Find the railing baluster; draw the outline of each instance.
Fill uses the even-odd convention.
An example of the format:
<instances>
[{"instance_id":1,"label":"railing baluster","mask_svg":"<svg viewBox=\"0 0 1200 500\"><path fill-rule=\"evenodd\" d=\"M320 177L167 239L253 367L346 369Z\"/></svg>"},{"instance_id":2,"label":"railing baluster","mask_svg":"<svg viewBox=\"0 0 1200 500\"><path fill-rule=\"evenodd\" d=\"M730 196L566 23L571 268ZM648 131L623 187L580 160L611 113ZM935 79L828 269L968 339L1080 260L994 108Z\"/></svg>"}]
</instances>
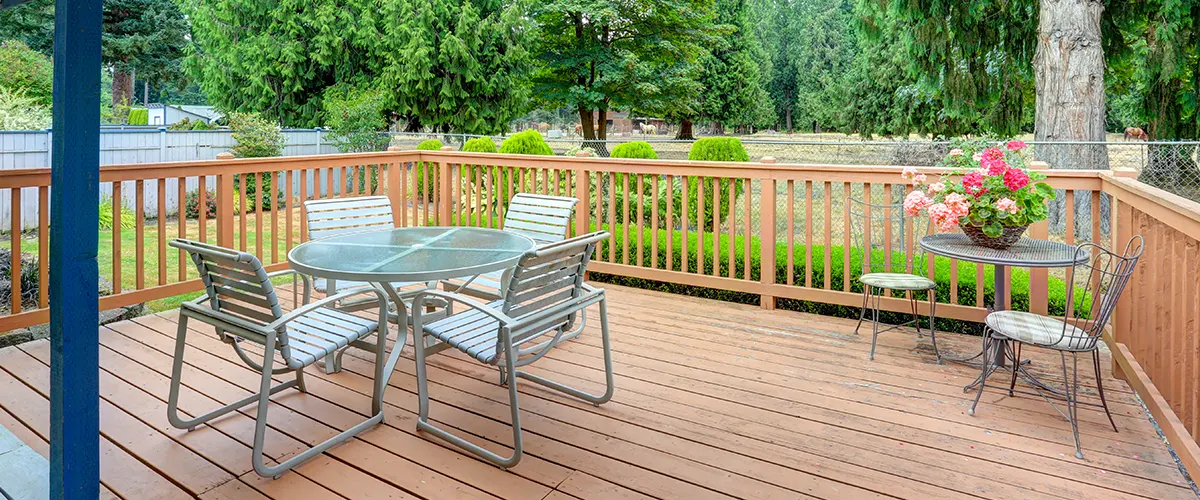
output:
<instances>
[{"instance_id":1,"label":"railing baluster","mask_svg":"<svg viewBox=\"0 0 1200 500\"><path fill-rule=\"evenodd\" d=\"M787 225L785 235L787 243L786 256L787 268L786 285L794 285L794 235L795 211L794 180L790 179L786 181L787 197Z\"/></svg>"},{"instance_id":2,"label":"railing baluster","mask_svg":"<svg viewBox=\"0 0 1200 500\"><path fill-rule=\"evenodd\" d=\"M270 173L272 180L272 187L270 195L271 211L271 230L270 234L271 238L271 262L276 264L279 260L279 234L278 216L280 209L278 202L280 197L279 194L287 195L280 183L280 178L279 171L274 171Z\"/></svg>"},{"instance_id":3,"label":"railing baluster","mask_svg":"<svg viewBox=\"0 0 1200 500\"><path fill-rule=\"evenodd\" d=\"M720 276L720 270L721 258L720 243L721 209L720 198L722 191L720 184L720 178L714 177L712 185L713 197L713 207L712 236L713 240L712 253L713 266L712 273L713 276Z\"/></svg>"},{"instance_id":4,"label":"railing baluster","mask_svg":"<svg viewBox=\"0 0 1200 500\"><path fill-rule=\"evenodd\" d=\"M629 257L630 233L629 228L630 194L630 189L629 182L631 175L627 173L621 175L623 187L622 190L622 228L621 232L622 238L622 264L629 265Z\"/></svg>"},{"instance_id":5,"label":"railing baluster","mask_svg":"<svg viewBox=\"0 0 1200 500\"><path fill-rule=\"evenodd\" d=\"M842 212L843 218L843 243L842 247L843 253L843 291L847 292L851 292L851 274L852 274L850 254L851 244L851 226L850 222L851 212L850 206L851 186L850 182L843 182Z\"/></svg>"},{"instance_id":6,"label":"railing baluster","mask_svg":"<svg viewBox=\"0 0 1200 500\"><path fill-rule=\"evenodd\" d=\"M609 228L610 235L609 242L609 263L616 262L616 242L615 238L617 233L616 222L616 204L615 197L616 181L615 173L609 171L608 175L609 187L608 214Z\"/></svg>"},{"instance_id":7,"label":"railing baluster","mask_svg":"<svg viewBox=\"0 0 1200 500\"><path fill-rule=\"evenodd\" d=\"M674 267L674 237L675 229L674 206L674 176L668 174L665 179L665 192L666 214L665 221L666 239L666 248L665 269L669 271Z\"/></svg>"},{"instance_id":8,"label":"railing baluster","mask_svg":"<svg viewBox=\"0 0 1200 500\"><path fill-rule=\"evenodd\" d=\"M112 182L112 254L112 280L113 294L119 294L122 288L121 257L121 211L123 198L121 192L121 181Z\"/></svg>"},{"instance_id":9,"label":"railing baluster","mask_svg":"<svg viewBox=\"0 0 1200 500\"><path fill-rule=\"evenodd\" d=\"M145 288L145 268L144 227L145 219L144 214L145 210L144 199L144 181L139 179L135 183L135 255L135 287L139 290Z\"/></svg>"},{"instance_id":10,"label":"railing baluster","mask_svg":"<svg viewBox=\"0 0 1200 500\"><path fill-rule=\"evenodd\" d=\"M639 267L644 266L644 249L643 236L645 220L644 208L645 202L645 194L643 188L644 178L642 174L637 174L636 182L637 188L637 212L636 216L637 232L637 264Z\"/></svg>"},{"instance_id":11,"label":"railing baluster","mask_svg":"<svg viewBox=\"0 0 1200 500\"><path fill-rule=\"evenodd\" d=\"M806 210L805 217L806 230L805 235L805 287L812 287L812 268L813 224L813 188L812 181L808 179L805 183Z\"/></svg>"},{"instance_id":12,"label":"railing baluster","mask_svg":"<svg viewBox=\"0 0 1200 500\"><path fill-rule=\"evenodd\" d=\"M658 259L659 255L658 246L658 237L659 225L658 214L660 179L661 176L657 174L652 174L652 191L651 222L651 248L650 267L653 269L658 267Z\"/></svg>"},{"instance_id":13,"label":"railing baluster","mask_svg":"<svg viewBox=\"0 0 1200 500\"><path fill-rule=\"evenodd\" d=\"M475 208L476 216L476 226L484 227L487 221L484 211L484 190L483 177L485 173L481 165L475 165L472 167L475 175L475 182L476 204Z\"/></svg>"},{"instance_id":14,"label":"railing baluster","mask_svg":"<svg viewBox=\"0 0 1200 500\"><path fill-rule=\"evenodd\" d=\"M706 180L704 177L697 177L697 183L696 209L697 213L696 220L697 227L696 238L696 274L704 274L704 235L705 195L704 191Z\"/></svg>"},{"instance_id":15,"label":"railing baluster","mask_svg":"<svg viewBox=\"0 0 1200 500\"><path fill-rule=\"evenodd\" d=\"M1029 270L1029 312L1044 315L1048 314L1048 285L1049 279L1048 268L1034 268ZM1045 240L1049 238L1048 222L1044 220L1031 225L1029 233L1032 238ZM1066 193L1068 200L1074 196L1069 189Z\"/></svg>"},{"instance_id":16,"label":"railing baluster","mask_svg":"<svg viewBox=\"0 0 1200 500\"><path fill-rule=\"evenodd\" d=\"M736 209L736 187L742 180L730 177L728 188L729 205L727 216L728 229L727 233L728 237L728 264L727 275L730 279L735 277L737 264L736 251L736 230L737 226ZM745 196L749 196L748 192Z\"/></svg>"},{"instance_id":17,"label":"railing baluster","mask_svg":"<svg viewBox=\"0 0 1200 500\"><path fill-rule=\"evenodd\" d=\"M11 297L10 314L20 313L22 309L22 271L21 267L22 247L22 220L21 207L22 189L18 187L9 190L11 203L10 212L10 291ZM49 262L39 262L39 266L46 266ZM45 287L49 284L42 282L40 287Z\"/></svg>"},{"instance_id":18,"label":"railing baluster","mask_svg":"<svg viewBox=\"0 0 1200 500\"><path fill-rule=\"evenodd\" d=\"M263 252L264 233L263 229L264 225L262 209L270 193L265 189L264 176L261 172L254 173L256 185L255 198L255 254L261 261L264 257Z\"/></svg>"},{"instance_id":19,"label":"railing baluster","mask_svg":"<svg viewBox=\"0 0 1200 500\"><path fill-rule=\"evenodd\" d=\"M246 251L248 238L247 223L247 218L250 211L250 200L248 196L247 186L249 182L248 173L243 173L240 177L241 182L240 191L239 227L240 233L239 237L240 251ZM201 225L203 233L203 221Z\"/></svg>"},{"instance_id":20,"label":"railing baluster","mask_svg":"<svg viewBox=\"0 0 1200 500\"><path fill-rule=\"evenodd\" d=\"M824 222L824 248L823 255L824 259L823 268L823 288L827 290L831 290L832 244L832 199L831 182L827 181L824 184L823 194L824 210L823 216Z\"/></svg>"},{"instance_id":21,"label":"railing baluster","mask_svg":"<svg viewBox=\"0 0 1200 500\"><path fill-rule=\"evenodd\" d=\"M688 272L688 254L690 227L690 223L688 217L689 208L690 180L690 176L685 175L680 177L681 181L681 208L679 216L681 225L681 234L682 238L680 252L681 250L680 272Z\"/></svg>"},{"instance_id":22,"label":"railing baluster","mask_svg":"<svg viewBox=\"0 0 1200 500\"><path fill-rule=\"evenodd\" d=\"M872 214L871 205L872 191L870 183L864 183L863 198L864 203L863 210L863 226L864 237L863 240L863 253L861 265L861 273L869 273L871 269L871 261L873 257L872 230Z\"/></svg>"},{"instance_id":23,"label":"railing baluster","mask_svg":"<svg viewBox=\"0 0 1200 500\"><path fill-rule=\"evenodd\" d=\"M752 280L751 260L751 245L752 203L752 180L748 178L743 180L744 184L744 197L745 207L744 228L743 249L744 253L743 258L743 279L748 280Z\"/></svg>"},{"instance_id":24,"label":"railing baluster","mask_svg":"<svg viewBox=\"0 0 1200 500\"><path fill-rule=\"evenodd\" d=\"M48 307L49 275L49 186L39 186L38 191L39 215L38 237L39 257L39 274L38 301L39 307L44 308Z\"/></svg>"},{"instance_id":25,"label":"railing baluster","mask_svg":"<svg viewBox=\"0 0 1200 500\"><path fill-rule=\"evenodd\" d=\"M157 276L157 284L161 286L167 284L166 235L167 209L166 196L166 178L156 179L157 197L157 255L158 259ZM179 200L180 205L184 205L184 200Z\"/></svg>"},{"instance_id":26,"label":"railing baluster","mask_svg":"<svg viewBox=\"0 0 1200 500\"><path fill-rule=\"evenodd\" d=\"M1075 197L1073 191L1067 190L1065 193L1065 232L1064 239L1066 244L1071 245L1075 245Z\"/></svg>"},{"instance_id":27,"label":"railing baluster","mask_svg":"<svg viewBox=\"0 0 1200 500\"><path fill-rule=\"evenodd\" d=\"M187 213L185 200L186 198L186 177L180 177L176 179L178 194L177 219L177 230L178 238L186 238L186 215ZM186 265L185 251L181 249L177 249L177 281L186 281L187 266ZM206 209L202 204L197 207L202 212ZM204 186L202 184L200 191L203 191Z\"/></svg>"}]
</instances>

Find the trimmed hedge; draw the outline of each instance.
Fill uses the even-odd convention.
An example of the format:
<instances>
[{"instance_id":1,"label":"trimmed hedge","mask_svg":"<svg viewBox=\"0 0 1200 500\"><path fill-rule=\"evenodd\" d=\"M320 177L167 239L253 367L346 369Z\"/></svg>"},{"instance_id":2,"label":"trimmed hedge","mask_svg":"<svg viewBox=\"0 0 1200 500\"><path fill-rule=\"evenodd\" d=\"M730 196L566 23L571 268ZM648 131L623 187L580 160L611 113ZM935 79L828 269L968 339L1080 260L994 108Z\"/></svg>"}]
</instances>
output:
<instances>
[{"instance_id":1,"label":"trimmed hedge","mask_svg":"<svg viewBox=\"0 0 1200 500\"><path fill-rule=\"evenodd\" d=\"M144 108L131 108L127 119L128 125L148 125L148 109Z\"/></svg>"},{"instance_id":2,"label":"trimmed hedge","mask_svg":"<svg viewBox=\"0 0 1200 500\"><path fill-rule=\"evenodd\" d=\"M749 304L759 304L760 295L591 272L592 280L640 288ZM780 298L777 302L778 308L846 318L858 318L860 307ZM683 231L658 230L658 258L654 266L663 270L669 258L673 270L680 270L683 244ZM958 262L958 304L974 307L976 300L975 263ZM1027 269L1012 269L1011 297L1014 310L1029 310L1029 275ZM1063 280L1051 277L1049 281L1049 313L1056 315L1064 315L1066 286ZM937 295L943 305L950 296L950 263L948 259L936 259ZM937 330L978 334L983 331L980 323L938 317ZM833 246L830 270L831 290L842 290L844 272L842 246ZM812 288L824 288L824 247L815 245L812 249L813 274ZM787 283L787 244L779 242L776 246L775 283ZM851 293L862 293L863 289L857 279L861 274L862 249L851 249ZM759 281L761 245L757 237L750 237L750 280ZM713 234L706 232L703 236L703 269L700 274L713 275ZM796 246L793 265L794 282L803 284L806 270L803 246ZM688 272L697 273L696 264L698 233L689 230L687 244ZM741 277L746 260L744 236L735 236L735 276ZM718 239L721 251L720 276L728 276L729 235L721 234ZM649 228L644 228L642 237L643 266L649 267L653 254ZM624 262L624 234L619 224L614 232L615 262ZM989 267L984 274L984 304L992 304L994 299L993 273ZM636 227L630 226L626 231L630 238L629 263L636 266L638 250ZM912 319L910 314L881 312L881 322L896 324ZM599 244L595 260L607 261L609 256L608 241ZM1078 296L1075 311L1087 311L1086 304ZM667 238L672 238L673 254L667 254ZM926 292L917 292L917 300L927 300ZM609 225L593 225L593 229L609 230ZM872 259L883 259L883 251L876 251ZM893 257L902 262L904 257L898 254Z\"/></svg>"},{"instance_id":3,"label":"trimmed hedge","mask_svg":"<svg viewBox=\"0 0 1200 500\"><path fill-rule=\"evenodd\" d=\"M465 142L462 148L462 152L470 152L493 153L499 152L493 140L489 137L476 137Z\"/></svg>"},{"instance_id":4,"label":"trimmed hedge","mask_svg":"<svg viewBox=\"0 0 1200 500\"><path fill-rule=\"evenodd\" d=\"M437 178L436 164L430 164L431 167L427 173L426 166L426 162L417 162L414 168L414 194L418 199L426 201L432 199L432 190ZM443 147L443 143L436 139L429 139L418 144L416 150L426 150L435 151L439 150Z\"/></svg>"},{"instance_id":5,"label":"trimmed hedge","mask_svg":"<svg viewBox=\"0 0 1200 500\"><path fill-rule=\"evenodd\" d=\"M554 153L542 136L537 130L529 129L511 136L505 140L503 142L499 149L499 153L512 154L548 155L553 157Z\"/></svg>"},{"instance_id":6,"label":"trimmed hedge","mask_svg":"<svg viewBox=\"0 0 1200 500\"><path fill-rule=\"evenodd\" d=\"M658 159L658 155L651 145L644 141L633 141L620 144L613 148L608 157L612 158Z\"/></svg>"}]
</instances>

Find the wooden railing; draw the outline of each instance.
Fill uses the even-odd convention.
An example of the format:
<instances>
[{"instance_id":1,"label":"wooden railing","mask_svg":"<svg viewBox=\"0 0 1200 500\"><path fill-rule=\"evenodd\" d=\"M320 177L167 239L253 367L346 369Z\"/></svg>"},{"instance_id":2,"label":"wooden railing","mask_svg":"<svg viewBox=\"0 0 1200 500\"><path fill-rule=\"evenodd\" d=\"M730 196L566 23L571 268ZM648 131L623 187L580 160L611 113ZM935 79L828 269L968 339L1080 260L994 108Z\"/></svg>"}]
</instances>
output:
<instances>
[{"instance_id":1,"label":"wooden railing","mask_svg":"<svg viewBox=\"0 0 1200 500\"><path fill-rule=\"evenodd\" d=\"M133 204L112 204L114 222L127 210L136 214L133 227L109 229L100 275L113 283L113 293L100 299L102 309L168 297L201 289L180 252L165 249L168 238L196 238L252 252L272 268L286 267L286 252L306 238L301 205L307 199L378 194L390 196L398 226L427 225L501 226L508 197L517 191L564 195L580 198L573 233L605 228L613 235L597 250L592 272L737 293L772 309L780 299L856 307L863 301L854 279L861 271L845 200L851 196L878 203L901 197L907 190L898 167L812 165L702 162L503 155L438 151L395 151L378 153L109 166L101 169L100 182L111 184L116 200L133 190ZM1137 388L1192 472L1199 475L1195 437L1200 429L1200 348L1196 328L1200 313L1200 271L1197 265L1200 206L1111 172L1046 170L1049 184L1068 193L1051 222L1032 225L1030 235L1073 244L1089 240L1110 248L1136 234L1146 236L1147 252L1120 305L1108 339L1116 371ZM938 259L928 262L940 281L938 317L982 322L990 302L991 267ZM12 191L13 220L19 222L22 192L39 197L41 225L35 234L13 235L9 247L40 255L39 282L46 281L48 170L0 171L0 188ZM1061 285L1061 271L1008 269L1005 301L1015 309L1061 315L1065 304L1051 292ZM33 305L14 298L9 316L0 316L0 331L46 322L47 295L43 286ZM191 186L212 185L213 191L192 190L197 205L204 207L213 195L214 211L177 216L166 201L170 192L184 205ZM885 254L917 252L911 222L902 248L884 248ZM897 295L882 300L884 310L908 312L908 301ZM11 263L18 272L21 262L16 251Z\"/></svg>"}]
</instances>

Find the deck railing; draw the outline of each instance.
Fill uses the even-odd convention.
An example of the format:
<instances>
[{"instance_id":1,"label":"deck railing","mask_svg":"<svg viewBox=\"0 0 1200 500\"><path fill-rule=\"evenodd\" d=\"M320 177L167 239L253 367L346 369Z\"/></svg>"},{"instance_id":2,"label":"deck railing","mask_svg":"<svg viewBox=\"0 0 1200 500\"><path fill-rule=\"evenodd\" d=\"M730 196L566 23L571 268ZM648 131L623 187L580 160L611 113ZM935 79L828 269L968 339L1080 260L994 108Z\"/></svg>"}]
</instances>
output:
<instances>
[{"instance_id":1,"label":"deck railing","mask_svg":"<svg viewBox=\"0 0 1200 500\"><path fill-rule=\"evenodd\" d=\"M310 199L377 194L390 196L397 225L465 225L501 227L507 200L515 191L573 196L581 200L573 229L576 234L603 227L613 235L598 250L591 272L756 295L765 309L784 299L857 307L863 299L853 280L861 270L860 254L852 249L852 225L844 201L851 196L878 203L901 198L908 191L897 167L777 164L768 158L756 163L733 163L503 155L438 151L393 151L376 153L107 166L101 169L100 182L111 186L116 201L128 190L134 190L132 206L112 203L113 228L102 231L101 276L112 282L112 293L100 299L102 309L159 299L201 289L180 252L167 250L167 239L184 236L252 252L274 269L286 266L286 252L306 239L302 203ZM1052 220L1031 226L1031 236L1075 243L1089 240L1110 248L1137 233L1146 237L1146 254L1120 305L1108 339L1114 356L1114 371L1136 387L1193 473L1200 476L1200 450L1191 436L1200 435L1200 286L1200 205L1107 171L1044 170L1051 185L1066 195ZM0 189L11 192L13 276L21 275L21 250L38 256L38 283L47 283L49 169L0 171ZM928 263L945 287L938 295L938 317L981 322L989 303L991 268L939 258ZM1006 301L1015 309L1062 315L1060 271L1009 269ZM0 332L48 321L46 286L35 297L21 301L20 280L14 280L10 314L0 317ZM36 231L20 234L21 196L37 196L40 224ZM877 243L884 255L915 253L916 229L910 221L902 248L891 248L891 237ZM883 299L884 310L908 312L909 302L898 296ZM166 205L168 191L181 200L179 214ZM124 211L135 214L130 228L120 224ZM188 206L209 207L213 209L187 211ZM214 188L189 191L187 185Z\"/></svg>"}]
</instances>

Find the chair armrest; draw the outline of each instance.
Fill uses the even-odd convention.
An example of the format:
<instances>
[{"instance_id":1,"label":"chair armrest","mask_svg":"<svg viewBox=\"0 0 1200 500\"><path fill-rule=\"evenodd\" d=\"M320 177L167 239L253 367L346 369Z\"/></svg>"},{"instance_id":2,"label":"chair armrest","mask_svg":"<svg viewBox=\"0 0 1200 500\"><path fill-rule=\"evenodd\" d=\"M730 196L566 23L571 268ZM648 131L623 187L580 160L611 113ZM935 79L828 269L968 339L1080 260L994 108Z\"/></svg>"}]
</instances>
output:
<instances>
[{"instance_id":1,"label":"chair armrest","mask_svg":"<svg viewBox=\"0 0 1200 500\"><path fill-rule=\"evenodd\" d=\"M421 312L424 308L426 300L431 297L445 300L448 304L452 302L458 302L487 315L499 321L504 324L508 324L512 323L513 319L507 315L490 307L483 303L466 295L435 290L424 290L419 292L414 296L412 310L413 310L414 318L419 317Z\"/></svg>"},{"instance_id":2,"label":"chair armrest","mask_svg":"<svg viewBox=\"0 0 1200 500\"><path fill-rule=\"evenodd\" d=\"M370 293L376 294L382 304L387 304L386 296L372 285L372 287L350 291L327 297L323 299L308 304L288 312L265 327L270 330L276 330L299 317L312 311L352 296Z\"/></svg>"},{"instance_id":3,"label":"chair armrest","mask_svg":"<svg viewBox=\"0 0 1200 500\"><path fill-rule=\"evenodd\" d=\"M573 313L583 309L599 301L604 295L604 289L595 288L585 284L584 288L587 292L579 297L554 307L533 312L513 319L512 328L518 328L522 326L530 325L554 316Z\"/></svg>"},{"instance_id":4,"label":"chair armrest","mask_svg":"<svg viewBox=\"0 0 1200 500\"><path fill-rule=\"evenodd\" d=\"M289 275L289 274L299 276L307 287L310 281L308 276L293 269L285 269L278 271L272 272L267 274L267 278L272 278L280 276Z\"/></svg>"},{"instance_id":5,"label":"chair armrest","mask_svg":"<svg viewBox=\"0 0 1200 500\"><path fill-rule=\"evenodd\" d=\"M214 309L207 304L209 297L204 296L190 301L186 301L181 304L181 309L210 318L213 320L224 323L224 326L239 328L265 337L270 331L263 326L234 315Z\"/></svg>"}]
</instances>

